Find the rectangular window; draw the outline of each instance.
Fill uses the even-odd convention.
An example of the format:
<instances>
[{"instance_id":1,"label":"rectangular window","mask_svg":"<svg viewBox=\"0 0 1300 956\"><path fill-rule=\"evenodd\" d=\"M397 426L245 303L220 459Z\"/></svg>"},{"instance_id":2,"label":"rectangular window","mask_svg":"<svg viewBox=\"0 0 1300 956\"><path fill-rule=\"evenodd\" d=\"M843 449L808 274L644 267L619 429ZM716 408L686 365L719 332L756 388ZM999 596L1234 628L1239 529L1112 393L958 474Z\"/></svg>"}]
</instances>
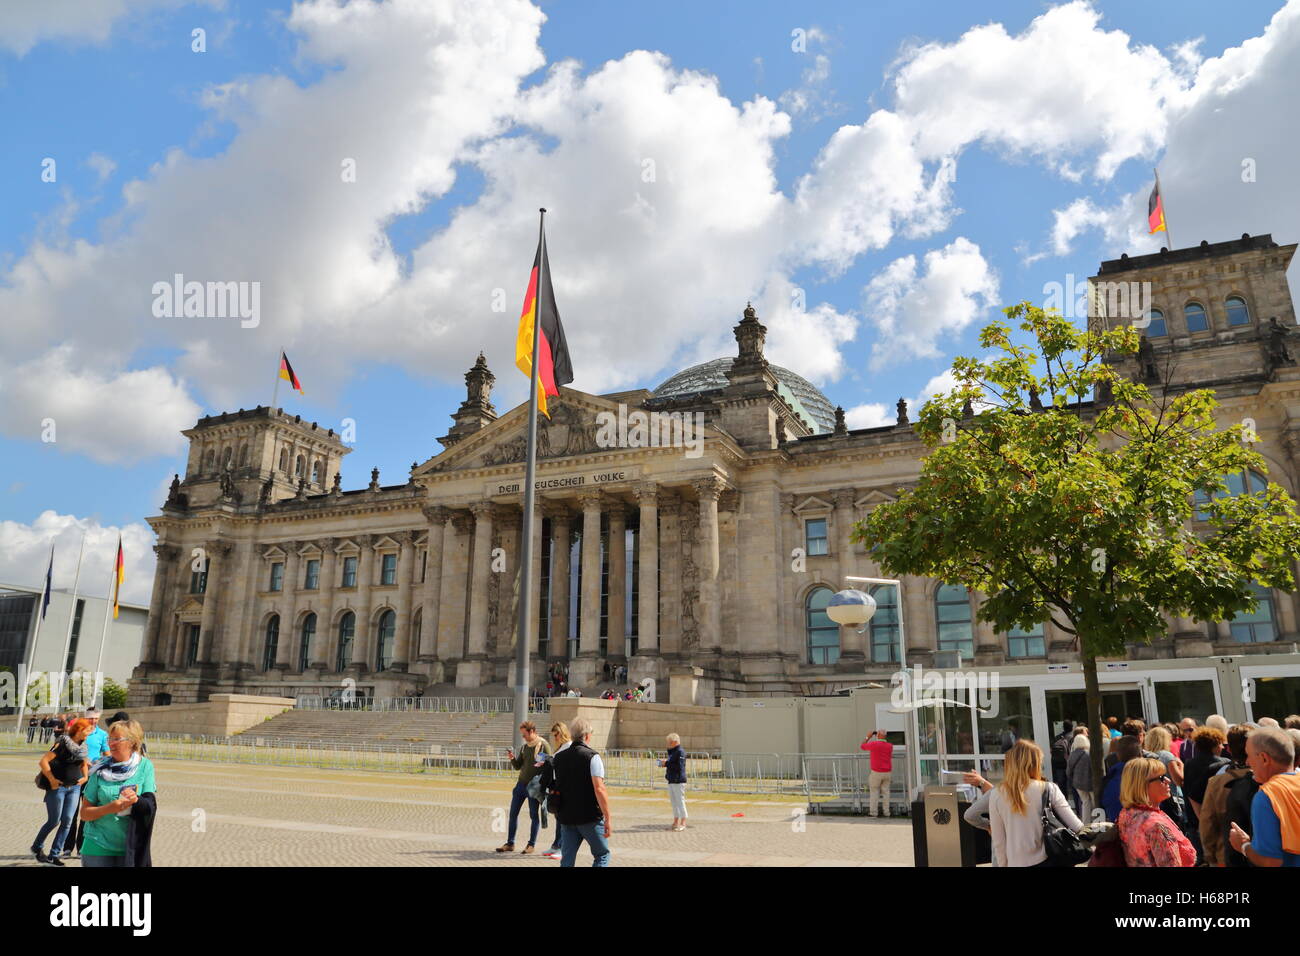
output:
<instances>
[{"instance_id":1,"label":"rectangular window","mask_svg":"<svg viewBox=\"0 0 1300 956\"><path fill-rule=\"evenodd\" d=\"M828 554L827 522L825 518L805 520L806 554L810 556Z\"/></svg>"},{"instance_id":2,"label":"rectangular window","mask_svg":"<svg viewBox=\"0 0 1300 956\"><path fill-rule=\"evenodd\" d=\"M281 591L283 587L283 580L284 564L281 562L274 562L271 566L271 573L269 590L273 592Z\"/></svg>"},{"instance_id":3,"label":"rectangular window","mask_svg":"<svg viewBox=\"0 0 1300 956\"><path fill-rule=\"evenodd\" d=\"M310 590L319 589L320 559L308 559L306 567L305 588Z\"/></svg>"},{"instance_id":4,"label":"rectangular window","mask_svg":"<svg viewBox=\"0 0 1300 956\"><path fill-rule=\"evenodd\" d=\"M210 559L206 559L202 571L192 571L190 589L190 594L202 594L206 592L207 574L208 568L210 564Z\"/></svg>"},{"instance_id":5,"label":"rectangular window","mask_svg":"<svg viewBox=\"0 0 1300 956\"><path fill-rule=\"evenodd\" d=\"M194 666L198 660L199 648L200 624L189 624L188 628L186 658L186 666Z\"/></svg>"},{"instance_id":6,"label":"rectangular window","mask_svg":"<svg viewBox=\"0 0 1300 956\"><path fill-rule=\"evenodd\" d=\"M381 579L381 585L392 585L396 583L396 576L397 554L382 554Z\"/></svg>"},{"instance_id":7,"label":"rectangular window","mask_svg":"<svg viewBox=\"0 0 1300 956\"><path fill-rule=\"evenodd\" d=\"M342 586L346 588L356 587L357 561L359 560L354 556L344 557L343 576Z\"/></svg>"},{"instance_id":8,"label":"rectangular window","mask_svg":"<svg viewBox=\"0 0 1300 956\"><path fill-rule=\"evenodd\" d=\"M1041 624L1031 632L1016 627L1008 632L1008 657L1015 658L1046 657L1044 638Z\"/></svg>"}]
</instances>

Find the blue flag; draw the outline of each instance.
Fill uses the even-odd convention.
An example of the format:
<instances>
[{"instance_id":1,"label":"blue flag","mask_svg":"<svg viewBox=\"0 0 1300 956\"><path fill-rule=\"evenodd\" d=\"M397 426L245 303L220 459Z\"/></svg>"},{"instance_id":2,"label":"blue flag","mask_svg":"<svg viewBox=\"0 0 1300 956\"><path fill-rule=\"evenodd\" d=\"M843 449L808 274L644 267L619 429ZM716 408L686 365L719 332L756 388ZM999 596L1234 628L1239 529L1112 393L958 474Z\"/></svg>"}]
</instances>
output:
<instances>
[{"instance_id":1,"label":"blue flag","mask_svg":"<svg viewBox=\"0 0 1300 956\"><path fill-rule=\"evenodd\" d=\"M44 619L50 600L52 588L52 576L53 548L52 546L50 558L42 600L41 613L41 619Z\"/></svg>"}]
</instances>

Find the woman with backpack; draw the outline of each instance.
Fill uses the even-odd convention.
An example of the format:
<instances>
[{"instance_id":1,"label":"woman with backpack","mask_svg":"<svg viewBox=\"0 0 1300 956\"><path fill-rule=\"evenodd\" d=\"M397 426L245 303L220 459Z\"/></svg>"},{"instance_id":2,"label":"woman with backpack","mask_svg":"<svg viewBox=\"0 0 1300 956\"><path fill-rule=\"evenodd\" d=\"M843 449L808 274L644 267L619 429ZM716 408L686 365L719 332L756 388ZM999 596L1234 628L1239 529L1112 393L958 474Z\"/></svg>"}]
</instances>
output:
<instances>
[{"instance_id":1,"label":"woman with backpack","mask_svg":"<svg viewBox=\"0 0 1300 956\"><path fill-rule=\"evenodd\" d=\"M1076 833L1084 826L1070 808L1057 784L1042 779L1043 752L1037 745L1021 738L1006 752L1004 760L1004 779L994 790L989 802L989 813L995 858L1005 867L1037 867L1053 865L1044 844L1044 804L1050 806L1051 812L1063 826Z\"/></svg>"},{"instance_id":2,"label":"woman with backpack","mask_svg":"<svg viewBox=\"0 0 1300 956\"><path fill-rule=\"evenodd\" d=\"M48 820L40 829L31 848L38 862L59 866L65 865L60 858L78 808L82 785L88 781L89 763L85 741L92 729L91 721L79 719L69 722L67 733L59 737L49 752L43 755L39 762L40 773L37 778L37 785L45 791L44 798ZM43 851L45 837L58 828L48 858Z\"/></svg>"},{"instance_id":3,"label":"woman with backpack","mask_svg":"<svg viewBox=\"0 0 1300 956\"><path fill-rule=\"evenodd\" d=\"M1079 816L1082 821L1091 822L1095 801L1092 783L1092 772L1090 751L1091 741L1086 727L1079 727L1073 739L1067 762L1067 776L1071 786L1079 797L1080 809Z\"/></svg>"}]
</instances>

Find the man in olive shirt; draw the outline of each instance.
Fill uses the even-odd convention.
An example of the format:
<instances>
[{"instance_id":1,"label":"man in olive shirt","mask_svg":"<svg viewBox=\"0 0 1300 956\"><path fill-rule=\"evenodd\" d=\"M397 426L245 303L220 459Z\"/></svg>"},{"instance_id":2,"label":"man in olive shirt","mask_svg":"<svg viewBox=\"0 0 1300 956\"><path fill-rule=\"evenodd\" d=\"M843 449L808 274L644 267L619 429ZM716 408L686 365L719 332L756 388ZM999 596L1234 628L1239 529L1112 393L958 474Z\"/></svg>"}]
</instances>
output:
<instances>
[{"instance_id":1,"label":"man in olive shirt","mask_svg":"<svg viewBox=\"0 0 1300 956\"><path fill-rule=\"evenodd\" d=\"M538 752L551 753L550 744L537 733L535 723L526 720L519 727L524 742L521 753L516 755L512 749L506 750L512 766L520 772L512 792L507 843L497 848L497 852L513 852L519 812L526 799L530 815L530 836L523 853L528 854L534 853L540 825L540 802L528 796L528 785L532 778L541 771L536 765Z\"/></svg>"}]
</instances>

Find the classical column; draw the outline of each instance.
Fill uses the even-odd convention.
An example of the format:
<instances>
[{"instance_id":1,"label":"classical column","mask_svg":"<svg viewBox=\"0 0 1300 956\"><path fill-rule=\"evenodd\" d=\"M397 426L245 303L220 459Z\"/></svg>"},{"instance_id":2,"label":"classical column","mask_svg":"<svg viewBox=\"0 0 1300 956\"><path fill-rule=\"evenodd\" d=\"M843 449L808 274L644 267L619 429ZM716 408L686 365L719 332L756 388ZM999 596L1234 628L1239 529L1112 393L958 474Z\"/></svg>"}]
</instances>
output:
<instances>
[{"instance_id":1,"label":"classical column","mask_svg":"<svg viewBox=\"0 0 1300 956\"><path fill-rule=\"evenodd\" d=\"M488 501L478 501L469 506L474 517L474 535L470 595L469 640L467 658L457 669L457 687L481 686L487 647L488 627L488 594L491 571L491 548L494 506Z\"/></svg>"},{"instance_id":2,"label":"classical column","mask_svg":"<svg viewBox=\"0 0 1300 956\"><path fill-rule=\"evenodd\" d=\"M596 657L599 652L601 570L600 537L600 521L603 497L598 493L587 493L580 497L583 514L583 525L581 559L581 611L579 655L585 657Z\"/></svg>"},{"instance_id":3,"label":"classical column","mask_svg":"<svg viewBox=\"0 0 1300 956\"><path fill-rule=\"evenodd\" d=\"M437 655L442 662L460 661L465 657L467 623L466 604L469 574L469 545L473 530L473 516L464 511L452 511L449 516L449 528L444 532L443 545L442 579L439 592L439 624Z\"/></svg>"},{"instance_id":4,"label":"classical column","mask_svg":"<svg viewBox=\"0 0 1300 956\"><path fill-rule=\"evenodd\" d=\"M853 507L857 494L853 488L844 488L833 491L835 536L839 579L831 585L834 591L855 586L850 582L845 581L846 576L858 573L851 537L853 526ZM841 651L840 661L855 664L865 661L868 654L867 642L870 637L865 629L860 635L856 626L840 626Z\"/></svg>"},{"instance_id":5,"label":"classical column","mask_svg":"<svg viewBox=\"0 0 1300 956\"><path fill-rule=\"evenodd\" d=\"M658 510L661 521L660 532L659 631L658 636L661 653L680 654L682 630L681 613L682 570L681 563L682 535L681 531L682 507L680 499L675 495L661 493L658 500Z\"/></svg>"},{"instance_id":6,"label":"classical column","mask_svg":"<svg viewBox=\"0 0 1300 956\"><path fill-rule=\"evenodd\" d=\"M700 648L706 652L719 650L721 637L721 612L718 576L720 567L718 522L718 498L724 487L723 482L716 475L691 482L699 497L699 614Z\"/></svg>"},{"instance_id":7,"label":"classical column","mask_svg":"<svg viewBox=\"0 0 1300 956\"><path fill-rule=\"evenodd\" d=\"M207 572L200 626L200 635L198 660L201 664L210 662L214 652L214 630L217 618L217 605L222 588L219 583L219 576L225 565L224 557L229 551L229 544L223 541L213 539L204 543L204 551L207 562Z\"/></svg>"},{"instance_id":8,"label":"classical column","mask_svg":"<svg viewBox=\"0 0 1300 956\"><path fill-rule=\"evenodd\" d=\"M288 668L293 658L292 647L292 638L296 616L297 586L300 564L299 548L303 545L301 541L282 542L282 546L286 551L286 564L282 584L282 590L278 604L280 622L276 660L277 667Z\"/></svg>"},{"instance_id":9,"label":"classical column","mask_svg":"<svg viewBox=\"0 0 1300 956\"><path fill-rule=\"evenodd\" d=\"M626 584L626 515L623 502L619 500L614 502L609 514L608 564L609 568L607 608L608 634L607 656L622 662L626 661L625 618Z\"/></svg>"},{"instance_id":10,"label":"classical column","mask_svg":"<svg viewBox=\"0 0 1300 956\"><path fill-rule=\"evenodd\" d=\"M933 606L928 595L929 578L903 574L900 578L900 613L907 615L903 619L907 659L898 663L910 665L917 663L928 665L933 662L933 654L937 646L937 635Z\"/></svg>"},{"instance_id":11,"label":"classical column","mask_svg":"<svg viewBox=\"0 0 1300 956\"><path fill-rule=\"evenodd\" d=\"M440 590L442 575L445 528L450 515L449 509L441 506L427 506L422 510L428 521L426 560L424 571L425 576L423 588L420 646L411 652L421 661L432 661L438 657L438 643L440 604Z\"/></svg>"},{"instance_id":12,"label":"classical column","mask_svg":"<svg viewBox=\"0 0 1300 956\"><path fill-rule=\"evenodd\" d=\"M399 533L395 536L401 545L397 571L399 585L396 612L396 634L392 670L408 670L408 662L414 660L415 650L411 646L411 629L414 609L411 597L413 583L418 564L415 560L415 551L414 544L415 532L407 530Z\"/></svg>"},{"instance_id":13,"label":"classical column","mask_svg":"<svg viewBox=\"0 0 1300 956\"><path fill-rule=\"evenodd\" d=\"M659 543L658 528L657 485L652 482L644 482L637 487L636 494L640 509L638 587L639 594L638 615L638 656L658 655L658 556Z\"/></svg>"},{"instance_id":14,"label":"classical column","mask_svg":"<svg viewBox=\"0 0 1300 956\"><path fill-rule=\"evenodd\" d=\"M550 635L549 654L555 657L567 657L567 645L569 629L569 601L571 530L571 515L567 507L557 502L544 504L544 511L551 520L552 540L552 553L550 571L551 604L550 609Z\"/></svg>"},{"instance_id":15,"label":"classical column","mask_svg":"<svg viewBox=\"0 0 1300 956\"><path fill-rule=\"evenodd\" d=\"M320 609L317 615L317 624L314 645L309 650L308 666L321 670L330 670L337 655L334 643L337 637L336 630L333 626L333 614L337 581L337 539L328 537L318 541L322 556L318 584L320 591L319 601Z\"/></svg>"},{"instance_id":16,"label":"classical column","mask_svg":"<svg viewBox=\"0 0 1300 956\"><path fill-rule=\"evenodd\" d=\"M157 666L167 662L162 625L163 609L168 603L168 594L175 577L175 565L180 553L180 548L160 542L152 546L156 556L156 567L147 622L146 648L142 664L146 666Z\"/></svg>"},{"instance_id":17,"label":"classical column","mask_svg":"<svg viewBox=\"0 0 1300 956\"><path fill-rule=\"evenodd\" d=\"M370 623L372 588L374 573L374 552L373 547L376 535L364 534L353 537L360 550L358 559L354 649L349 666L365 672L375 669L374 650L372 643L372 629Z\"/></svg>"},{"instance_id":18,"label":"classical column","mask_svg":"<svg viewBox=\"0 0 1300 956\"><path fill-rule=\"evenodd\" d=\"M971 594L972 600L972 622L973 640L972 647L975 662L982 666L993 666L1002 664L1006 656L1006 649L1001 636L997 634L992 623L978 619L978 612L988 598L987 593L980 590L973 590ZM1044 639L1046 642L1046 629L1044 629Z\"/></svg>"}]
</instances>

